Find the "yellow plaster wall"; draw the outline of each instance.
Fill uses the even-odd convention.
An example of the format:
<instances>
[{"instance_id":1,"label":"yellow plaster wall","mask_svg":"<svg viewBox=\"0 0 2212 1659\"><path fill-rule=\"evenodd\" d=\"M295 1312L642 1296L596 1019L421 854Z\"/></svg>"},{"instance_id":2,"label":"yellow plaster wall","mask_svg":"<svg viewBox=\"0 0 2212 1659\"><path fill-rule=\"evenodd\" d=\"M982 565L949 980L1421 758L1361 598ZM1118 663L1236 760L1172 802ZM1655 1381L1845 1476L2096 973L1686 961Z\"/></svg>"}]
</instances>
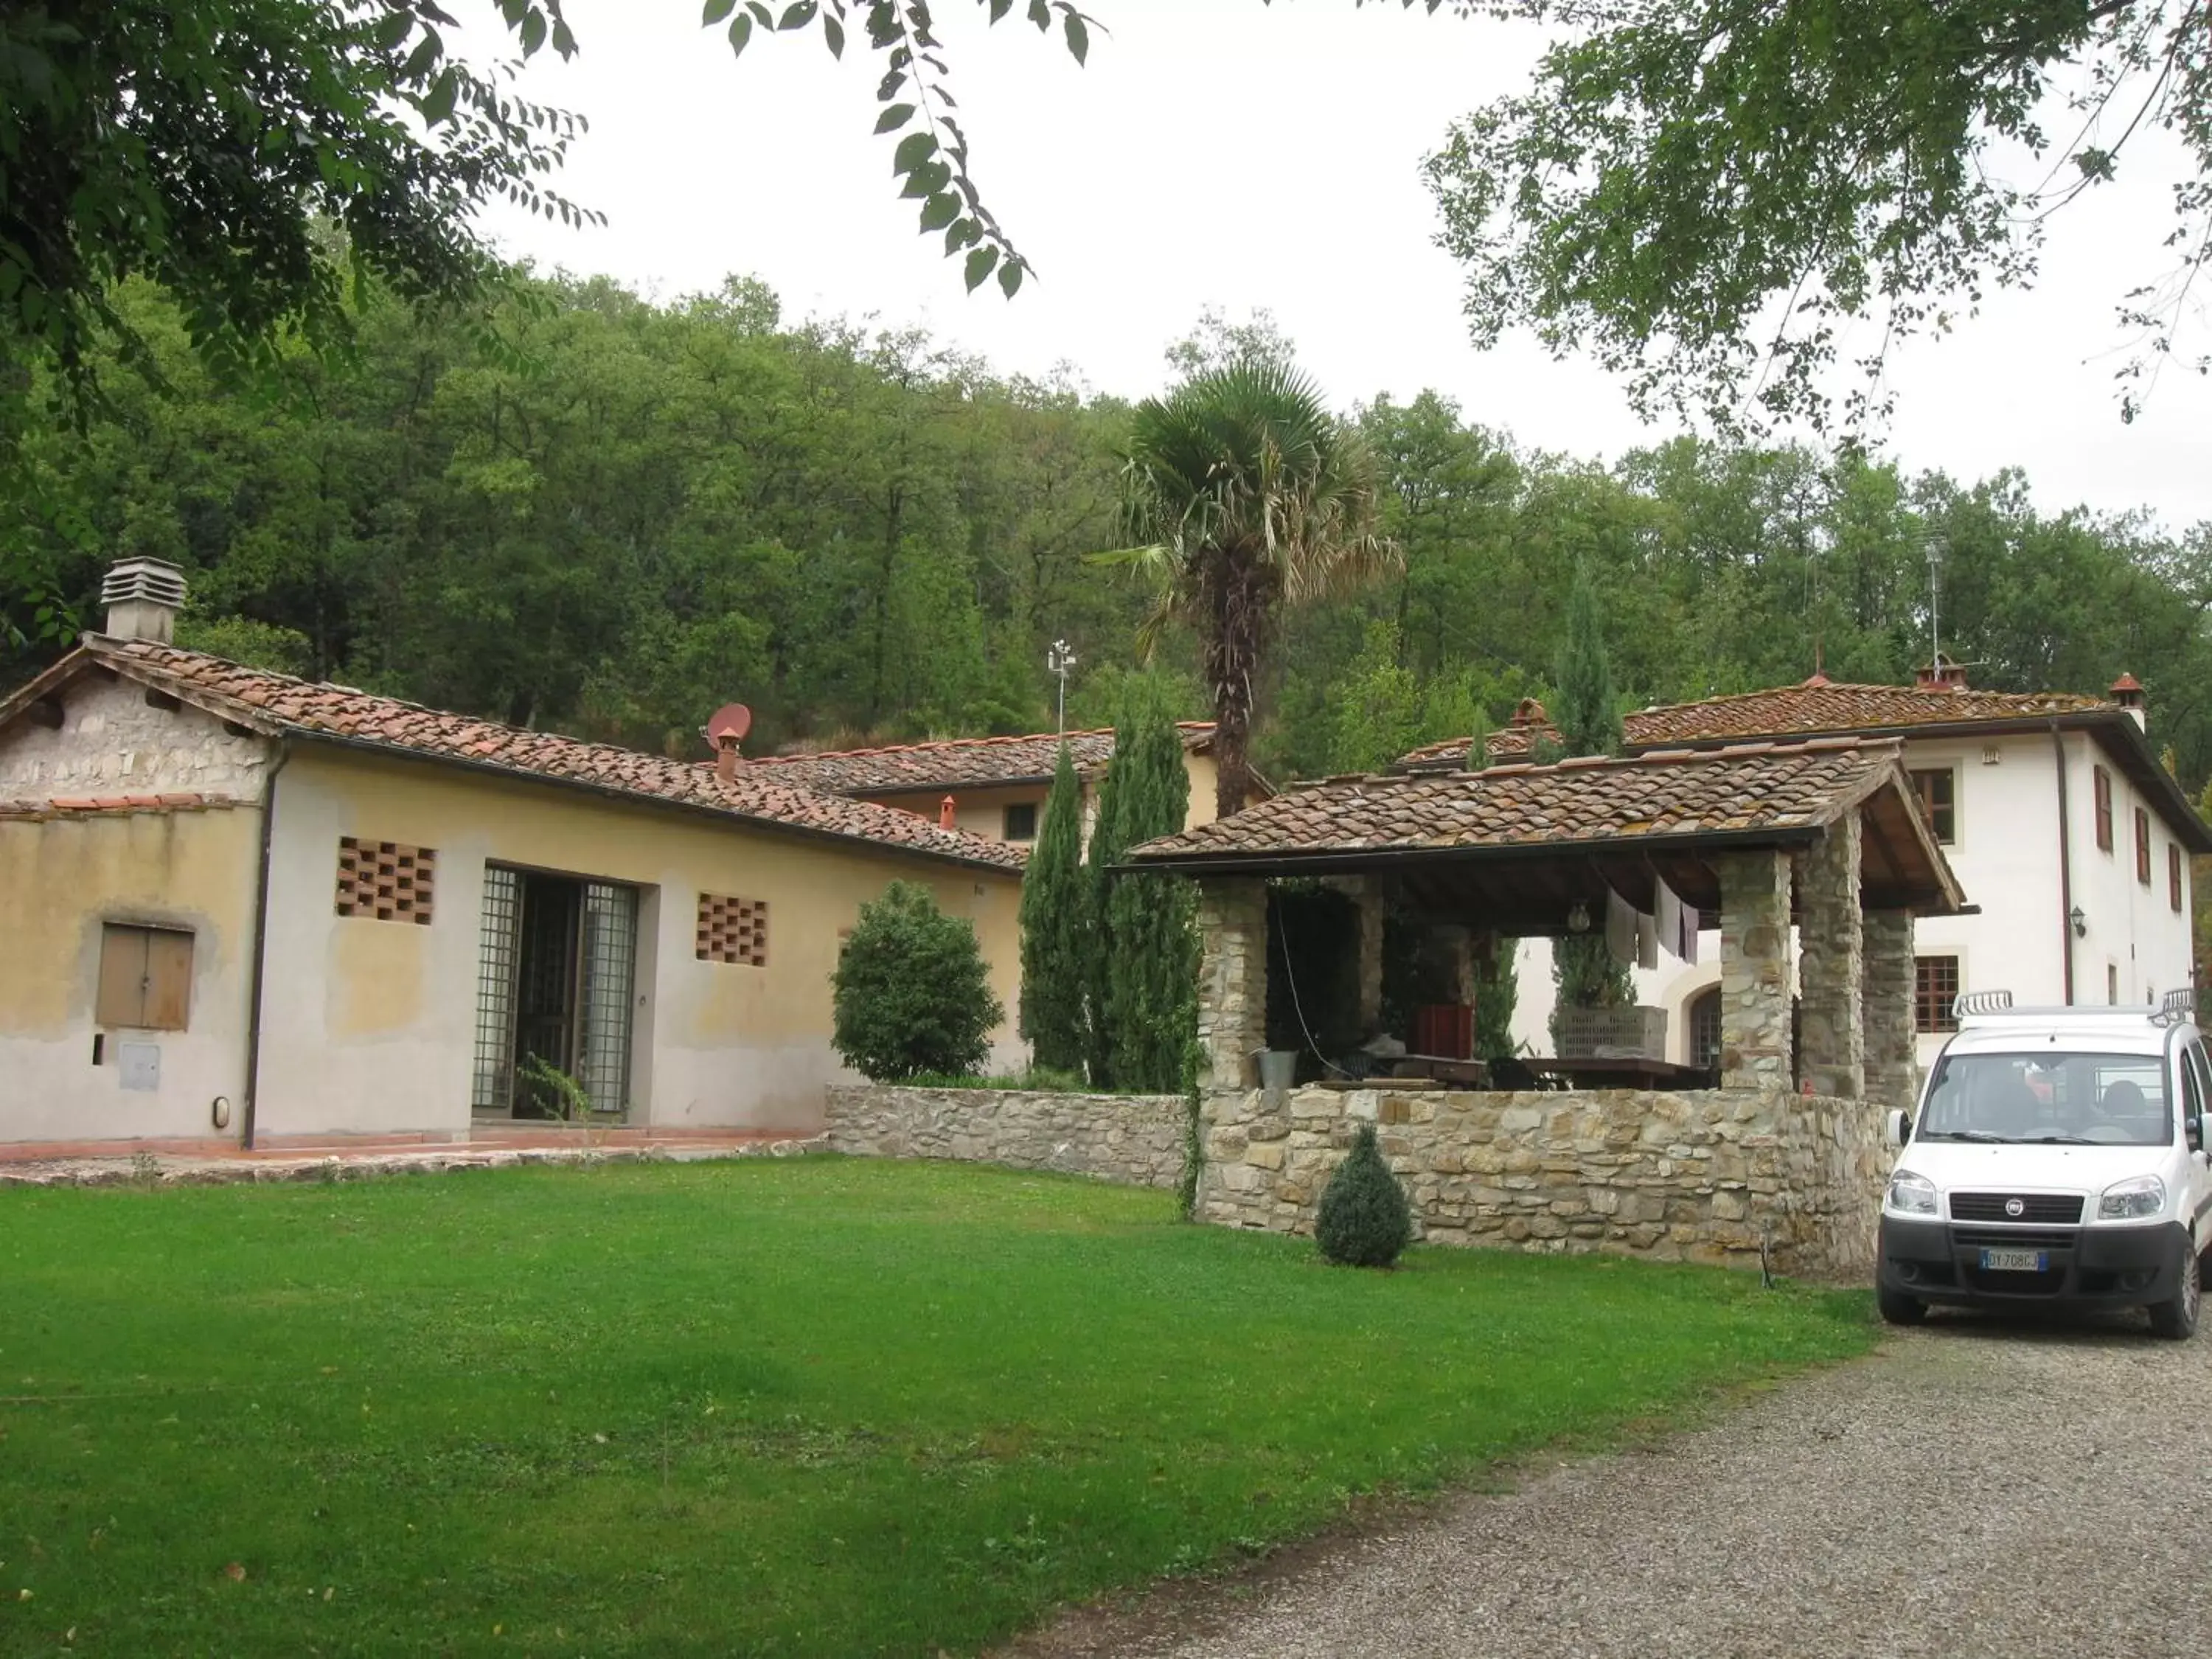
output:
<instances>
[{"instance_id":1,"label":"yellow plaster wall","mask_svg":"<svg viewBox=\"0 0 2212 1659\"><path fill-rule=\"evenodd\" d=\"M264 1133L466 1127L474 1045L483 872L487 860L635 884L642 889L631 1121L659 1126L817 1127L824 1082L844 1074L830 1047L830 986L841 933L892 878L924 880L948 912L973 921L1010 1023L999 1032L995 1060L1017 1064L1021 1050L1010 1025L1018 988L1018 877L523 781L308 745L298 748L277 785L269 993L260 1123ZM436 907L429 927L335 915L337 842L343 835L437 849ZM693 947L697 902L702 891L765 900L770 908L768 966L760 969L697 961Z\"/></svg>"},{"instance_id":2,"label":"yellow plaster wall","mask_svg":"<svg viewBox=\"0 0 2212 1659\"><path fill-rule=\"evenodd\" d=\"M242 1102L259 813L251 805L210 811L0 820L0 1141L215 1136L211 1107L216 1096ZM192 984L185 1030L108 1032L106 1065L91 1064L101 933L107 921L183 928L193 933ZM118 1040L153 1043L161 1050L159 1087L151 1092L123 1091L113 1050Z\"/></svg>"}]
</instances>

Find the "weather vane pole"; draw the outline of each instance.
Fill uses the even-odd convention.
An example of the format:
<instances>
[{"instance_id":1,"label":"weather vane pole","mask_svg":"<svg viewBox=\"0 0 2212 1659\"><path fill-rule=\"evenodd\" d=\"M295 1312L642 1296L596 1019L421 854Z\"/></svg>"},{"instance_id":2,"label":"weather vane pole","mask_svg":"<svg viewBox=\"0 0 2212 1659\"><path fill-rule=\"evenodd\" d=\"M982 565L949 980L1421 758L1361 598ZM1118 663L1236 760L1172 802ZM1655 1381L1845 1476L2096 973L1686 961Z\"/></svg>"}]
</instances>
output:
<instances>
[{"instance_id":1,"label":"weather vane pole","mask_svg":"<svg viewBox=\"0 0 2212 1659\"><path fill-rule=\"evenodd\" d=\"M1048 652L1048 670L1058 678L1058 731L1060 735L1065 735L1065 708L1067 676L1076 661L1076 656L1064 638L1053 642Z\"/></svg>"}]
</instances>

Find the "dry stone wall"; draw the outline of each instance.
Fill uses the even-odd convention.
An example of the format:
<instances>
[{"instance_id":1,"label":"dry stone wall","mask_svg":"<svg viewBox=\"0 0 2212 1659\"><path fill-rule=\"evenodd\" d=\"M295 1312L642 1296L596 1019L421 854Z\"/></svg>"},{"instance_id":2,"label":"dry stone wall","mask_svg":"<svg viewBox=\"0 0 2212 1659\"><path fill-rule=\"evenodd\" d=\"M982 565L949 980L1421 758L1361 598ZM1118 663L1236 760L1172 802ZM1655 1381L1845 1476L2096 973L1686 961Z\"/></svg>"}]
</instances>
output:
<instances>
[{"instance_id":1,"label":"dry stone wall","mask_svg":"<svg viewBox=\"0 0 2212 1659\"><path fill-rule=\"evenodd\" d=\"M1420 1231L1430 1242L1566 1252L1610 1251L1658 1258L1757 1266L1763 1244L1778 1269L1815 1276L1856 1275L1871 1269L1879 1198L1887 1164L1879 1108L1867 1102L1759 1091L1516 1092L1392 1091L1388 1089L1215 1091L1203 1101L1200 1218L1222 1224L1310 1233L1321 1192L1362 1121L1376 1123L1384 1156L1407 1190Z\"/></svg>"},{"instance_id":2,"label":"dry stone wall","mask_svg":"<svg viewBox=\"0 0 2212 1659\"><path fill-rule=\"evenodd\" d=\"M144 689L134 681L94 677L64 691L62 723L58 730L21 720L0 744L0 801L39 801L52 798L197 792L212 797L258 799L271 744L255 734L239 735L197 708L165 709L148 704Z\"/></svg>"},{"instance_id":3,"label":"dry stone wall","mask_svg":"<svg viewBox=\"0 0 2212 1659\"><path fill-rule=\"evenodd\" d=\"M860 1156L954 1159L1087 1176L1122 1183L1174 1189L1183 1169L1186 1102L1181 1096L1100 1095L1006 1090L927 1088L896 1085L831 1085L827 1092L825 1136L830 1150Z\"/></svg>"}]
</instances>

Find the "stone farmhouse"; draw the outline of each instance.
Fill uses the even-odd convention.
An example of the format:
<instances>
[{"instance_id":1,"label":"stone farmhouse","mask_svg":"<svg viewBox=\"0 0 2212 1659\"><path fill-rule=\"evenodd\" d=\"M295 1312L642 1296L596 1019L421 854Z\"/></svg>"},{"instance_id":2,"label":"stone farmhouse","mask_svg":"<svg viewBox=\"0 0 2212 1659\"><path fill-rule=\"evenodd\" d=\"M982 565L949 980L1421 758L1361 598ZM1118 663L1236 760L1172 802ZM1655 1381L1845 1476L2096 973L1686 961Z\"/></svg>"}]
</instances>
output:
<instances>
[{"instance_id":1,"label":"stone farmhouse","mask_svg":"<svg viewBox=\"0 0 2212 1659\"><path fill-rule=\"evenodd\" d=\"M1061 736L1048 733L945 740L892 746L762 757L749 763L757 774L816 791L872 802L931 818L947 827L1005 842L1028 842L1035 840L1063 739L1079 774L1085 843L1097 810L1097 789L1114 753L1115 733L1110 728L1081 730ZM1186 828L1212 821L1215 810L1214 723L1186 721L1180 724L1191 792Z\"/></svg>"},{"instance_id":2,"label":"stone farmhouse","mask_svg":"<svg viewBox=\"0 0 2212 1659\"><path fill-rule=\"evenodd\" d=\"M886 807L805 787L793 771L750 765L731 744L711 763L671 760L254 670L170 644L184 584L172 568L138 559L110 573L106 626L0 705L0 1142L187 1142L277 1146L367 1136L461 1140L544 1116L551 1103L537 1055L581 1085L597 1121L664 1133L815 1128L840 1066L831 1045L830 971L860 907L896 878L927 884L947 912L972 921L1006 1008L1018 1005L1018 907L1024 848ZM1012 1024L997 1033L996 1061L1019 1062Z\"/></svg>"},{"instance_id":3,"label":"stone farmhouse","mask_svg":"<svg viewBox=\"0 0 2212 1659\"><path fill-rule=\"evenodd\" d=\"M1960 992L2008 988L2023 1005L2147 1003L2194 982L2190 855L2212 852L2212 834L2160 760L2147 733L2143 689L2124 674L2105 699L2064 693L2010 694L1969 688L1962 670L1945 661L1908 686L1838 684L1818 675L1798 685L1636 711L1623 719L1626 754L1844 735L1896 739L1923 815L1976 907L1923 922L1916 944L1914 1018L1919 1060L1929 1063L1954 1025L1953 1004ZM1638 1001L1666 1010L1668 1060L1710 1067L1722 1046L1722 1006L1717 933L1709 926L1695 965L1662 957L1660 969L1635 970ZM1553 991L1549 942L1529 939L1520 947L1514 1036L1528 1052L1549 1053ZM1540 705L1528 702L1489 742L1493 760L1525 760L1538 738L1558 736ZM1468 743L1459 740L1412 750L1398 764L1414 775L1461 767Z\"/></svg>"}]
</instances>

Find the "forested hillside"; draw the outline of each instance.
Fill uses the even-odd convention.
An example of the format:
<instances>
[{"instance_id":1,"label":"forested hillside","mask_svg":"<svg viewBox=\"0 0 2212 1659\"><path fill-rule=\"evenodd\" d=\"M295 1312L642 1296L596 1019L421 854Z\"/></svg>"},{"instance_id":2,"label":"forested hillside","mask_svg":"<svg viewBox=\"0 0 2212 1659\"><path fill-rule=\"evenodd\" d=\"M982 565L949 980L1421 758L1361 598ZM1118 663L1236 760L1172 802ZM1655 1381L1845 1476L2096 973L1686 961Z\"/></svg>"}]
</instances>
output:
<instances>
[{"instance_id":1,"label":"forested hillside","mask_svg":"<svg viewBox=\"0 0 2212 1659\"><path fill-rule=\"evenodd\" d=\"M214 388L150 291L125 289L117 302L152 343L167 397L120 363L102 369L110 404L82 437L58 427L33 434L1 507L17 559L94 622L99 572L116 556L151 553L185 566L196 598L185 641L251 660L514 720L687 753L708 711L734 698L758 711L755 747L1030 729L1050 723L1045 645L1065 635L1079 653L1070 720L1103 720L1147 599L1125 572L1088 556L1118 546L1116 453L1127 410L1073 385L1004 378L922 334L836 321L791 322L757 283L664 305L601 282L529 282L494 325L428 322L398 303L369 307L349 365L295 360L281 393ZM1576 562L1600 583L1616 678L1630 706L1804 678L1904 680L1928 652L1928 544L1943 550L1942 641L1979 685L2100 691L2124 667L2148 685L2154 727L2193 787L2212 769L2212 662L2201 618L2212 593L2212 526L2176 538L2133 520L2038 514L2017 475L1969 483L1861 459L1674 441L1602 466L1521 450L1427 393L1356 411L1389 478L1388 527L1405 549L1405 569L1355 602L1294 614L1266 690L1261 767L1279 777L1376 764L1411 744L1500 721L1520 695L1543 694ZM0 624L0 677L13 683L56 649L15 595ZM1482 413L1510 419L1510 386ZM1168 641L1170 668L1188 670L1184 642Z\"/></svg>"}]
</instances>

